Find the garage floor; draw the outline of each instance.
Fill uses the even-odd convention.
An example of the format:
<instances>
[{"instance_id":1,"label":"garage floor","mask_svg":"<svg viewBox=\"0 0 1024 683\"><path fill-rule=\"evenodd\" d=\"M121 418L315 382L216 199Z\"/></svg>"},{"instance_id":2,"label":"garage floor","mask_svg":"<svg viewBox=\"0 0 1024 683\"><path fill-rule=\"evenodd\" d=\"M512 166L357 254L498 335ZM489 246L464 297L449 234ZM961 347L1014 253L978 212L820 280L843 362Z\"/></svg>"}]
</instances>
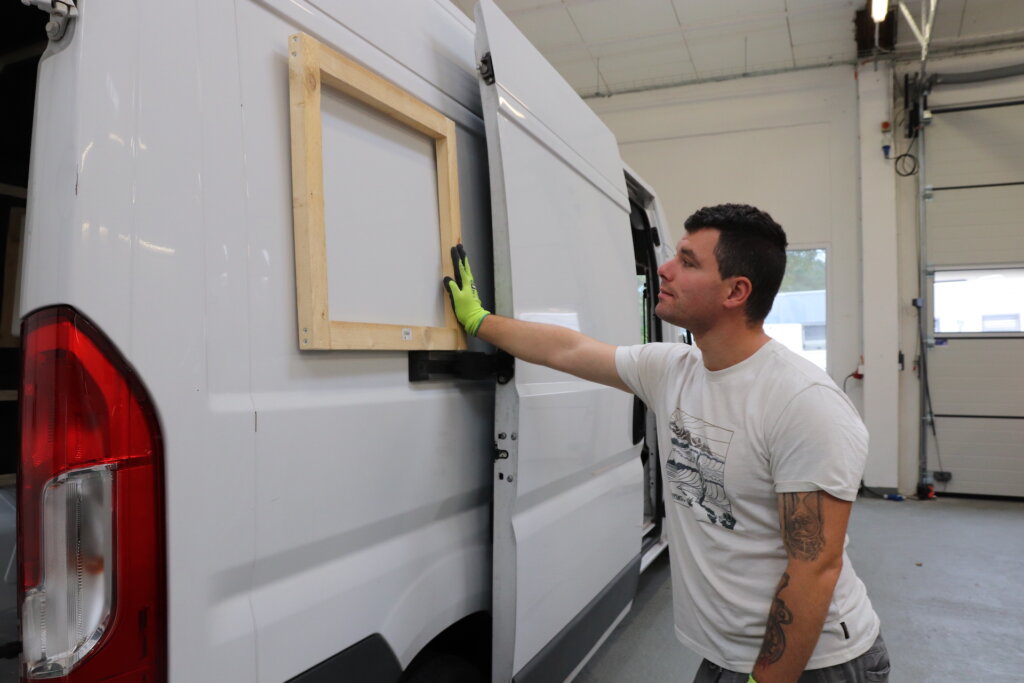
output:
<instances>
[{"instance_id":1,"label":"garage floor","mask_svg":"<svg viewBox=\"0 0 1024 683\"><path fill-rule=\"evenodd\" d=\"M879 614L893 667L890 683L993 681L1024 681L1024 502L942 498L928 502L861 499L855 504L850 528L848 553ZM576 679L577 683L689 683L701 660L675 640L672 624L669 562L664 553L640 579L640 588L633 609Z\"/></svg>"}]
</instances>

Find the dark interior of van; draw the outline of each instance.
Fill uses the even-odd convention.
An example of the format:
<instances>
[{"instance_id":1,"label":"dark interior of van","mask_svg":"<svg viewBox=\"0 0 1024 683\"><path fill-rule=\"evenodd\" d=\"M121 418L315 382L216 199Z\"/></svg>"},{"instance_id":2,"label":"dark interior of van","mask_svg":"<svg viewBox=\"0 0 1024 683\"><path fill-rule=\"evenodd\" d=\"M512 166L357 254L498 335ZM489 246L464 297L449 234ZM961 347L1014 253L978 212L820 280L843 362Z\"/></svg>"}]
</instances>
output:
<instances>
[{"instance_id":1,"label":"dark interior of van","mask_svg":"<svg viewBox=\"0 0 1024 683\"><path fill-rule=\"evenodd\" d=\"M18 632L16 603L15 522L16 487L15 480L19 450L18 417L18 389L20 374L20 356L17 302L19 272L26 205L37 71L39 59L47 44L45 29L48 17L44 13L15 1L0 3L0 149L0 298L0 683L18 680Z\"/></svg>"}]
</instances>

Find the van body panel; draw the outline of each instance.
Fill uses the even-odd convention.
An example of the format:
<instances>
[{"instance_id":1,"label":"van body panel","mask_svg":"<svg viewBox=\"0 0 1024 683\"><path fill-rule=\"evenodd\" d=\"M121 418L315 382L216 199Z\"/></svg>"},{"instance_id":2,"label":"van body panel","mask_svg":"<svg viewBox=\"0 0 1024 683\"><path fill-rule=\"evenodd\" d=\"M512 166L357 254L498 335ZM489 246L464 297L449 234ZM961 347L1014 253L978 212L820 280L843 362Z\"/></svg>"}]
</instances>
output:
<instances>
[{"instance_id":1,"label":"van body panel","mask_svg":"<svg viewBox=\"0 0 1024 683\"><path fill-rule=\"evenodd\" d=\"M489 471L492 451L493 381L409 383L407 353L368 351L300 352L295 337L295 300L287 62L288 36L301 31L360 61L456 121L462 222L466 242L483 250L490 246L483 131L472 64L472 31L433 3L239 2L237 16L249 245L249 288L252 401L257 423L254 458L256 555L252 573L251 602L259 643L259 680L286 680L374 633L382 634L404 667L441 630L470 613L486 610L489 603ZM392 253L402 245L382 243L364 258L379 260L375 268L381 278L403 280ZM488 258L480 259L482 288L490 285ZM374 163L369 157L349 159L353 165ZM472 97L459 83L473 83ZM439 62L438 44L449 57Z\"/></svg>"},{"instance_id":2,"label":"van body panel","mask_svg":"<svg viewBox=\"0 0 1024 683\"><path fill-rule=\"evenodd\" d=\"M237 188L224 196L204 194L204 172L230 183L243 150L228 137L204 145L204 112L219 118L237 111L237 104L222 112L202 108L202 75L213 78L220 53L204 68L199 43L197 6L207 18L230 3L209 3L188 7L120 1L85 6L60 44L52 45L40 65L26 242L20 312L67 302L92 320L127 358L157 405L165 452L169 664L171 680L255 680L255 636L246 586L226 586L224 576L248 575L253 561L254 434L248 375L246 310L236 304L239 293L244 297L244 224L223 213L243 204ZM235 263L223 269L206 257L230 249ZM220 99L232 98L229 82ZM219 291L235 302L227 306Z\"/></svg>"},{"instance_id":3,"label":"van body panel","mask_svg":"<svg viewBox=\"0 0 1024 683\"><path fill-rule=\"evenodd\" d=\"M409 382L406 353L362 351L300 352L297 345L287 55L287 36L304 31L415 95L456 123L462 230L485 306L516 317L568 324L613 344L639 341L626 194L614 139L578 98L561 100L567 86L526 53L527 77L505 70L516 91L505 89L485 125L473 43L477 28L446 0L349 2L338 0L217 0L189 3L83 2L64 39L50 46L39 67L20 305L21 314L56 304L71 304L100 328L128 360L154 401L164 442L169 681L287 681L378 633L403 669L448 626L500 603L491 593L510 585L513 599L495 614L495 630L512 616L510 639L501 642L510 679L591 604L638 556L643 495L638 450L630 438L631 397L523 362L497 401L494 380ZM496 490L495 441L502 432L517 434L515 481ZM402 280L402 244L382 243L369 254L382 278ZM503 140L488 165L492 128ZM474 337L469 350L494 352Z\"/></svg>"},{"instance_id":4,"label":"van body panel","mask_svg":"<svg viewBox=\"0 0 1024 683\"><path fill-rule=\"evenodd\" d=\"M498 313L520 319L560 324L613 344L639 343L640 329L625 180L614 137L490 0L477 4L477 59L489 54L497 83L481 85L490 167ZM498 447L509 454L495 465L493 616L493 680L511 680L640 554L643 478L638 446L631 439L632 397L618 390L580 380L547 368L516 360L515 378L497 390L495 428L499 435Z\"/></svg>"}]
</instances>

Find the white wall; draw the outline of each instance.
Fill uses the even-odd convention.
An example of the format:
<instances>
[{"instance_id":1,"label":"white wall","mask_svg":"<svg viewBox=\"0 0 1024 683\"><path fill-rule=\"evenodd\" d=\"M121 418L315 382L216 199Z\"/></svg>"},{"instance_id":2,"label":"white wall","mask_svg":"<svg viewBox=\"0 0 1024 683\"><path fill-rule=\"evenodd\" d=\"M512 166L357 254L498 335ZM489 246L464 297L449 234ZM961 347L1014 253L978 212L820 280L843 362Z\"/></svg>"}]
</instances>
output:
<instances>
[{"instance_id":1,"label":"white wall","mask_svg":"<svg viewBox=\"0 0 1024 683\"><path fill-rule=\"evenodd\" d=\"M892 70L887 64L864 64L858 71L858 89L860 144L860 174L861 232L863 260L863 355L864 359L863 414L870 435L869 456L864 476L865 484L872 487L897 488L898 450L899 335L897 233L894 159L896 155L891 149L888 159L883 152L882 122L892 123Z\"/></svg>"},{"instance_id":2,"label":"white wall","mask_svg":"<svg viewBox=\"0 0 1024 683\"><path fill-rule=\"evenodd\" d=\"M683 220L700 207L725 202L749 203L769 212L786 230L791 248L823 247L828 250L829 373L838 383L857 366L862 352L862 325L858 102L855 70L849 65L593 99L588 102L618 137L623 159L654 188L665 207L673 240L681 237ZM856 404L862 402L859 382L851 380L848 387Z\"/></svg>"}]
</instances>

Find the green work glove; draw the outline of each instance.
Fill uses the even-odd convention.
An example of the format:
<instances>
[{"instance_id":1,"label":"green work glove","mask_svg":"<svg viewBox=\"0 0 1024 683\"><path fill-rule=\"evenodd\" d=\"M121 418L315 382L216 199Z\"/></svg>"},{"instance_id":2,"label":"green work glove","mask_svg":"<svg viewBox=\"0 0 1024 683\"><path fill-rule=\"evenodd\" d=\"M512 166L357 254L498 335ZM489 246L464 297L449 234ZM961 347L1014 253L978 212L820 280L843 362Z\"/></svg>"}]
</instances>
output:
<instances>
[{"instance_id":1,"label":"green work glove","mask_svg":"<svg viewBox=\"0 0 1024 683\"><path fill-rule=\"evenodd\" d=\"M455 278L445 277L443 283L450 295L456 317L468 333L475 336L482 320L491 313L483 308L463 246L459 244L451 249Z\"/></svg>"},{"instance_id":2,"label":"green work glove","mask_svg":"<svg viewBox=\"0 0 1024 683\"><path fill-rule=\"evenodd\" d=\"M757 683L757 681L756 681L751 673L750 675L749 673L748 682L746 683Z\"/></svg>"}]
</instances>

